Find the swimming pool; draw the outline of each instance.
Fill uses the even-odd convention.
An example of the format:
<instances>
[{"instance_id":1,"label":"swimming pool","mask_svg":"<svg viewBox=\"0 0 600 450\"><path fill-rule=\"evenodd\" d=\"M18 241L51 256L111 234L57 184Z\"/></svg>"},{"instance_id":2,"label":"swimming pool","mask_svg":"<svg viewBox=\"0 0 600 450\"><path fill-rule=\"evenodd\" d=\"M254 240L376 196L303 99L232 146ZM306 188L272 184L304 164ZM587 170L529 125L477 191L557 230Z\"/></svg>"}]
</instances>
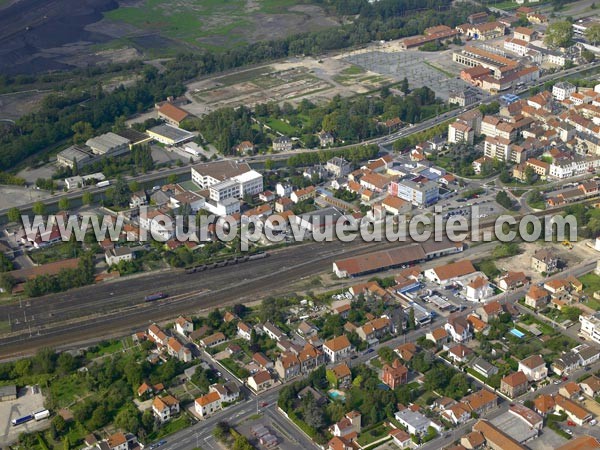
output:
<instances>
[{"instance_id":1,"label":"swimming pool","mask_svg":"<svg viewBox=\"0 0 600 450\"><path fill-rule=\"evenodd\" d=\"M345 399L345 395L339 391L335 390L331 390L328 394L330 398L331 398L334 400L339 400L344 401Z\"/></svg>"},{"instance_id":2,"label":"swimming pool","mask_svg":"<svg viewBox=\"0 0 600 450\"><path fill-rule=\"evenodd\" d=\"M524 337L525 335L524 333L515 328L514 328L510 330L510 333L520 339Z\"/></svg>"}]
</instances>

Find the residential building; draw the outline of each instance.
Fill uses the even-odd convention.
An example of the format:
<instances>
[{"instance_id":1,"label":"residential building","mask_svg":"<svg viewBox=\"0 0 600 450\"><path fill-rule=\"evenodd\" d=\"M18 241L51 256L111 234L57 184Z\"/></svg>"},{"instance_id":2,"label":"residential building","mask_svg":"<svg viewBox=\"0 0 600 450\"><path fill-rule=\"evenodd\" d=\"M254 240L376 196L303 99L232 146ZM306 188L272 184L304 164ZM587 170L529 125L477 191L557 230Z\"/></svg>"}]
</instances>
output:
<instances>
[{"instance_id":1,"label":"residential building","mask_svg":"<svg viewBox=\"0 0 600 450\"><path fill-rule=\"evenodd\" d=\"M537 33L534 29L526 27L516 27L514 30L514 36L515 38L520 39L529 43L530 42L535 39Z\"/></svg>"},{"instance_id":2,"label":"residential building","mask_svg":"<svg viewBox=\"0 0 600 450\"><path fill-rule=\"evenodd\" d=\"M466 286L466 298L471 301L481 301L493 295L493 289L487 279L483 276L479 276L470 281Z\"/></svg>"},{"instance_id":3,"label":"residential building","mask_svg":"<svg viewBox=\"0 0 600 450\"><path fill-rule=\"evenodd\" d=\"M364 325L358 328L357 328L356 332L361 339L365 341L370 342L378 339L391 331L391 323L389 319L384 317L380 317L372 320L368 322Z\"/></svg>"},{"instance_id":4,"label":"residential building","mask_svg":"<svg viewBox=\"0 0 600 450\"><path fill-rule=\"evenodd\" d=\"M554 98L558 101L563 101L569 98L572 94L576 92L577 88L572 84L566 81L562 81L555 84L552 89L552 94Z\"/></svg>"},{"instance_id":5,"label":"residential building","mask_svg":"<svg viewBox=\"0 0 600 450\"><path fill-rule=\"evenodd\" d=\"M317 136L319 140L320 144L321 147L325 147L333 145L334 141L334 135L329 132L323 130L323 131L319 132Z\"/></svg>"},{"instance_id":6,"label":"residential building","mask_svg":"<svg viewBox=\"0 0 600 450\"><path fill-rule=\"evenodd\" d=\"M352 170L352 166L350 162L341 157L334 157L327 161L326 170L332 174L336 178L344 177L349 174Z\"/></svg>"},{"instance_id":7,"label":"residential building","mask_svg":"<svg viewBox=\"0 0 600 450\"><path fill-rule=\"evenodd\" d=\"M252 340L251 339L251 336L252 328L244 322L240 321L237 325L237 334L242 338L248 341Z\"/></svg>"},{"instance_id":8,"label":"residential building","mask_svg":"<svg viewBox=\"0 0 600 450\"><path fill-rule=\"evenodd\" d=\"M257 364L264 369L269 370L267 369L272 369L274 366L273 362L263 353L261 352L255 352L252 357L252 360Z\"/></svg>"},{"instance_id":9,"label":"residential building","mask_svg":"<svg viewBox=\"0 0 600 450\"><path fill-rule=\"evenodd\" d=\"M383 382L392 389L394 389L399 386L407 383L408 377L408 369L404 366L395 358L392 364L386 364L383 366L381 378Z\"/></svg>"},{"instance_id":10,"label":"residential building","mask_svg":"<svg viewBox=\"0 0 600 450\"><path fill-rule=\"evenodd\" d=\"M498 398L495 394L485 389L482 389L465 397L460 402L467 407L470 411L480 415L496 407L497 406Z\"/></svg>"},{"instance_id":11,"label":"residential building","mask_svg":"<svg viewBox=\"0 0 600 450\"><path fill-rule=\"evenodd\" d=\"M275 363L275 370L281 380L286 381L297 376L301 374L301 369L300 362L297 355L293 353L282 353L277 359Z\"/></svg>"},{"instance_id":12,"label":"residential building","mask_svg":"<svg viewBox=\"0 0 600 450\"><path fill-rule=\"evenodd\" d=\"M536 309L540 309L546 306L550 297L550 293L542 287L534 284L530 288L526 294L525 299L525 304L530 307Z\"/></svg>"},{"instance_id":13,"label":"residential building","mask_svg":"<svg viewBox=\"0 0 600 450\"><path fill-rule=\"evenodd\" d=\"M546 364L541 355L532 355L520 361L518 366L518 370L523 372L526 376L529 381L533 381L535 382L540 381L547 377L548 371Z\"/></svg>"},{"instance_id":14,"label":"residential building","mask_svg":"<svg viewBox=\"0 0 600 450\"><path fill-rule=\"evenodd\" d=\"M448 143L454 144L459 143L463 143L472 145L474 140L474 130L470 126L465 123L457 121L450 124L448 130Z\"/></svg>"},{"instance_id":15,"label":"residential building","mask_svg":"<svg viewBox=\"0 0 600 450\"><path fill-rule=\"evenodd\" d=\"M118 264L122 261L132 261L135 257L137 249L129 247L114 247L106 250L105 253L105 259L106 263L110 266Z\"/></svg>"},{"instance_id":16,"label":"residential building","mask_svg":"<svg viewBox=\"0 0 600 450\"><path fill-rule=\"evenodd\" d=\"M593 399L594 399L600 395L600 378L594 375L593 375L580 382L579 384L584 394Z\"/></svg>"},{"instance_id":17,"label":"residential building","mask_svg":"<svg viewBox=\"0 0 600 450\"><path fill-rule=\"evenodd\" d=\"M272 339L279 341L286 336L279 328L272 323L270 322L265 322L262 327L264 332L268 336Z\"/></svg>"},{"instance_id":18,"label":"residential building","mask_svg":"<svg viewBox=\"0 0 600 450\"><path fill-rule=\"evenodd\" d=\"M453 341L458 343L467 342L471 337L471 333L469 325L465 317L456 315L452 315L448 317L447 322L444 327L450 337Z\"/></svg>"},{"instance_id":19,"label":"residential building","mask_svg":"<svg viewBox=\"0 0 600 450\"><path fill-rule=\"evenodd\" d=\"M162 330L162 329L155 324L152 324L147 331L149 338L159 346L164 346L167 344L168 338L166 334Z\"/></svg>"},{"instance_id":20,"label":"residential building","mask_svg":"<svg viewBox=\"0 0 600 450\"><path fill-rule=\"evenodd\" d=\"M178 359L183 362L189 362L193 359L192 355L191 350L183 345L178 339L174 337L169 337L167 344L167 351L169 355L174 357Z\"/></svg>"},{"instance_id":21,"label":"residential building","mask_svg":"<svg viewBox=\"0 0 600 450\"><path fill-rule=\"evenodd\" d=\"M600 314L597 313L593 315L585 314L581 314L579 317L579 321L581 325L580 330L580 334L593 341L600 344Z\"/></svg>"},{"instance_id":22,"label":"residential building","mask_svg":"<svg viewBox=\"0 0 600 450\"><path fill-rule=\"evenodd\" d=\"M154 397L152 404L152 410L155 416L163 423L169 421L173 415L179 413L180 409L180 405L178 400L174 397L170 395L168 395L161 397Z\"/></svg>"},{"instance_id":23,"label":"residential building","mask_svg":"<svg viewBox=\"0 0 600 450\"><path fill-rule=\"evenodd\" d=\"M436 348L440 348L449 341L449 335L445 328L440 327L435 329L431 331L426 334L426 338L436 344Z\"/></svg>"},{"instance_id":24,"label":"residential building","mask_svg":"<svg viewBox=\"0 0 600 450\"><path fill-rule=\"evenodd\" d=\"M528 282L527 278L524 272L509 271L503 276L502 276L498 282L498 287L505 291L514 289L520 287L524 285Z\"/></svg>"},{"instance_id":25,"label":"residential building","mask_svg":"<svg viewBox=\"0 0 600 450\"><path fill-rule=\"evenodd\" d=\"M172 238L175 232L174 225L174 221L163 210L156 209L149 211L145 214L140 215L139 220L140 227L144 230L149 231L155 239L161 239L165 242Z\"/></svg>"},{"instance_id":26,"label":"residential building","mask_svg":"<svg viewBox=\"0 0 600 450\"><path fill-rule=\"evenodd\" d=\"M183 316L179 316L176 320L174 325L175 331L179 334L183 336L187 336L194 331L194 325L192 320Z\"/></svg>"},{"instance_id":27,"label":"residential building","mask_svg":"<svg viewBox=\"0 0 600 450\"><path fill-rule=\"evenodd\" d=\"M342 335L331 339L327 341L323 344L323 351L329 360L330 361L335 363L349 356L352 350L352 347L349 340L345 335Z\"/></svg>"},{"instance_id":28,"label":"residential building","mask_svg":"<svg viewBox=\"0 0 600 450\"><path fill-rule=\"evenodd\" d=\"M204 418L213 413L221 409L222 405L222 401L220 396L218 392L214 391L210 391L210 392L196 399L194 405L195 412L202 418Z\"/></svg>"},{"instance_id":29,"label":"residential building","mask_svg":"<svg viewBox=\"0 0 600 450\"><path fill-rule=\"evenodd\" d=\"M239 398L240 394L240 390L238 385L235 382L231 381L223 384L214 384L209 387L209 392L217 392L223 404L224 403L230 403L234 402Z\"/></svg>"},{"instance_id":30,"label":"residential building","mask_svg":"<svg viewBox=\"0 0 600 450\"><path fill-rule=\"evenodd\" d=\"M262 371L250 376L247 380L248 386L255 392L261 392L271 387L273 383L273 379L268 371Z\"/></svg>"},{"instance_id":31,"label":"residential building","mask_svg":"<svg viewBox=\"0 0 600 450\"><path fill-rule=\"evenodd\" d=\"M273 150L276 151L286 152L287 151L291 151L293 146L292 140L287 136L279 136L273 140Z\"/></svg>"},{"instance_id":32,"label":"residential building","mask_svg":"<svg viewBox=\"0 0 600 450\"><path fill-rule=\"evenodd\" d=\"M399 428L395 428L389 432L389 435L392 436L392 440L397 447L402 449L403 448L407 448L411 446L413 441L412 440L411 435Z\"/></svg>"},{"instance_id":33,"label":"residential building","mask_svg":"<svg viewBox=\"0 0 600 450\"><path fill-rule=\"evenodd\" d=\"M218 332L206 337L205 337L200 340L200 344L204 347L208 347L207 348L215 346L220 344L226 341L226 337L222 332Z\"/></svg>"},{"instance_id":34,"label":"residential building","mask_svg":"<svg viewBox=\"0 0 600 450\"><path fill-rule=\"evenodd\" d=\"M522 371L518 371L510 374L502 378L500 388L500 392L501 392L511 398L515 398L526 392L528 387L528 381L526 375Z\"/></svg>"},{"instance_id":35,"label":"residential building","mask_svg":"<svg viewBox=\"0 0 600 450\"><path fill-rule=\"evenodd\" d=\"M558 259L552 251L547 249L539 249L533 254L531 261L531 268L537 272L544 273L554 273L557 269Z\"/></svg>"},{"instance_id":36,"label":"residential building","mask_svg":"<svg viewBox=\"0 0 600 450\"><path fill-rule=\"evenodd\" d=\"M462 344L458 344L453 346L448 349L448 359L452 360L453 363L457 364L461 364L467 361L472 356L474 352L469 348Z\"/></svg>"},{"instance_id":37,"label":"residential building","mask_svg":"<svg viewBox=\"0 0 600 450\"><path fill-rule=\"evenodd\" d=\"M349 387L352 380L352 374L350 369L346 363L342 363L335 366L331 369L327 369L327 378L333 386L334 388L343 389Z\"/></svg>"},{"instance_id":38,"label":"residential building","mask_svg":"<svg viewBox=\"0 0 600 450\"><path fill-rule=\"evenodd\" d=\"M592 414L584 408L579 405L573 401L561 395L555 395L554 398L555 404L555 408L556 412L560 412L564 411L569 419L576 423L577 425L581 426L593 418Z\"/></svg>"},{"instance_id":39,"label":"residential building","mask_svg":"<svg viewBox=\"0 0 600 450\"><path fill-rule=\"evenodd\" d=\"M316 190L314 186L307 186L309 187L292 192L290 198L293 203L297 203L311 199L314 199L316 195Z\"/></svg>"},{"instance_id":40,"label":"residential building","mask_svg":"<svg viewBox=\"0 0 600 450\"><path fill-rule=\"evenodd\" d=\"M352 436L356 437L361 431L361 425L362 418L361 414L357 411L353 410L345 414L345 416L338 422L333 425L330 430L333 435L337 437L345 437Z\"/></svg>"},{"instance_id":41,"label":"residential building","mask_svg":"<svg viewBox=\"0 0 600 450\"><path fill-rule=\"evenodd\" d=\"M427 433L429 427L433 427L438 433L442 429L441 425L430 419L419 411L414 411L410 408L407 408L400 411L397 411L394 416L397 421L412 435L421 435Z\"/></svg>"},{"instance_id":42,"label":"residential building","mask_svg":"<svg viewBox=\"0 0 600 450\"><path fill-rule=\"evenodd\" d=\"M484 359L480 357L476 357L469 364L472 369L480 374L486 378L489 378L494 375L498 373L498 368Z\"/></svg>"}]
</instances>

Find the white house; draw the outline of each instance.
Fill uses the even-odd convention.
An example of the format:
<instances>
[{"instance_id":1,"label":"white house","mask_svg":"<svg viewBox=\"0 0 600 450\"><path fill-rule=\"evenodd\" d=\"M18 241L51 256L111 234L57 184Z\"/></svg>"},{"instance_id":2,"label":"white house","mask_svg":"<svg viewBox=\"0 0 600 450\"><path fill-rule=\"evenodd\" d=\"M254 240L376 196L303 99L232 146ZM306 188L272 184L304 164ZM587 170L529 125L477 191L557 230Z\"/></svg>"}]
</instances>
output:
<instances>
[{"instance_id":1,"label":"white house","mask_svg":"<svg viewBox=\"0 0 600 450\"><path fill-rule=\"evenodd\" d=\"M222 401L219 393L215 391L212 391L196 399L194 405L195 411L199 416L203 418L221 409Z\"/></svg>"},{"instance_id":2,"label":"white house","mask_svg":"<svg viewBox=\"0 0 600 450\"><path fill-rule=\"evenodd\" d=\"M415 435L421 435L427 433L429 427L434 428L437 432L441 431L442 427L441 425L433 421L418 411L414 411L409 408L403 410L395 413L395 417L398 422L405 427L410 434Z\"/></svg>"},{"instance_id":3,"label":"white house","mask_svg":"<svg viewBox=\"0 0 600 450\"><path fill-rule=\"evenodd\" d=\"M471 301L480 301L493 295L493 289L487 279L483 276L478 276L470 282L465 286L466 294L466 298Z\"/></svg>"},{"instance_id":4,"label":"white house","mask_svg":"<svg viewBox=\"0 0 600 450\"><path fill-rule=\"evenodd\" d=\"M152 410L154 414L161 422L165 422L169 420L175 414L179 413L180 409L180 405L178 400L174 397L170 395L167 395L163 397L155 397L152 403Z\"/></svg>"},{"instance_id":5,"label":"white house","mask_svg":"<svg viewBox=\"0 0 600 450\"><path fill-rule=\"evenodd\" d=\"M190 333L194 331L194 326L192 321L188 318L180 316L176 319L174 327L176 332L182 336L186 336Z\"/></svg>"},{"instance_id":6,"label":"white house","mask_svg":"<svg viewBox=\"0 0 600 450\"><path fill-rule=\"evenodd\" d=\"M526 376L529 381L539 381L547 377L548 371L546 364L541 356L542 355L532 355L519 362L518 367L518 371L522 371Z\"/></svg>"},{"instance_id":7,"label":"white house","mask_svg":"<svg viewBox=\"0 0 600 450\"><path fill-rule=\"evenodd\" d=\"M269 372L265 370L266 371L261 371L249 377L248 377L247 381L248 385L253 391L257 393L265 390L269 388L274 382Z\"/></svg>"},{"instance_id":8,"label":"white house","mask_svg":"<svg viewBox=\"0 0 600 450\"><path fill-rule=\"evenodd\" d=\"M237 334L242 338L248 341L252 340L251 339L251 334L252 328L249 326L244 322L240 321L237 325Z\"/></svg>"},{"instance_id":9,"label":"white house","mask_svg":"<svg viewBox=\"0 0 600 450\"><path fill-rule=\"evenodd\" d=\"M337 362L344 358L348 357L352 350L352 347L349 340L345 335L342 335L329 340L323 344L323 351L327 357L331 362Z\"/></svg>"},{"instance_id":10,"label":"white house","mask_svg":"<svg viewBox=\"0 0 600 450\"><path fill-rule=\"evenodd\" d=\"M469 324L465 317L461 316L449 316L447 322L444 327L450 336L453 341L458 343L467 342L471 337L471 333Z\"/></svg>"}]
</instances>

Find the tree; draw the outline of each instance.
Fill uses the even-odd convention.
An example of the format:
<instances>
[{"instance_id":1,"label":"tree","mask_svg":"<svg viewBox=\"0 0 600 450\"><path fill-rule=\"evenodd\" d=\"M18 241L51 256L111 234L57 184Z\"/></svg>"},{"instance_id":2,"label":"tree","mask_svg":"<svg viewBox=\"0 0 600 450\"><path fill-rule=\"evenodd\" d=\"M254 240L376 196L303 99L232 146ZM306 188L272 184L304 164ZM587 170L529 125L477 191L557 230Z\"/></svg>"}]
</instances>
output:
<instances>
[{"instance_id":1,"label":"tree","mask_svg":"<svg viewBox=\"0 0 600 450\"><path fill-rule=\"evenodd\" d=\"M116 427L137 434L140 427L140 414L138 409L131 403L127 403L118 413L114 419L114 423Z\"/></svg>"},{"instance_id":2,"label":"tree","mask_svg":"<svg viewBox=\"0 0 600 450\"><path fill-rule=\"evenodd\" d=\"M409 83L407 78L405 76L401 81L399 87L400 91L407 95L410 93Z\"/></svg>"},{"instance_id":3,"label":"tree","mask_svg":"<svg viewBox=\"0 0 600 450\"><path fill-rule=\"evenodd\" d=\"M318 430L324 425L324 421L323 412L314 399L309 395L306 403L303 408L303 414L304 420L307 424L313 428Z\"/></svg>"},{"instance_id":4,"label":"tree","mask_svg":"<svg viewBox=\"0 0 600 450\"><path fill-rule=\"evenodd\" d=\"M513 203L511 199L508 194L504 191L501 191L497 193L496 198L496 202L502 206L507 209L511 209L513 204Z\"/></svg>"},{"instance_id":5,"label":"tree","mask_svg":"<svg viewBox=\"0 0 600 450\"><path fill-rule=\"evenodd\" d=\"M544 43L550 47L555 48L568 47L572 45L573 37L573 33L572 24L565 20L566 21L558 21L553 23L548 26L544 40Z\"/></svg>"},{"instance_id":6,"label":"tree","mask_svg":"<svg viewBox=\"0 0 600 450\"><path fill-rule=\"evenodd\" d=\"M213 430L213 435L218 441L223 442L225 441L230 432L230 427L227 421L219 421Z\"/></svg>"},{"instance_id":7,"label":"tree","mask_svg":"<svg viewBox=\"0 0 600 450\"><path fill-rule=\"evenodd\" d=\"M592 51L585 49L581 52L581 57L588 63L590 63L594 61L595 59L595 55Z\"/></svg>"},{"instance_id":8,"label":"tree","mask_svg":"<svg viewBox=\"0 0 600 450\"><path fill-rule=\"evenodd\" d=\"M94 135L94 130L91 124L87 122L79 121L74 124L71 128L74 133L73 138L73 144L83 144Z\"/></svg>"},{"instance_id":9,"label":"tree","mask_svg":"<svg viewBox=\"0 0 600 450\"><path fill-rule=\"evenodd\" d=\"M122 177L118 177L113 188L107 191L107 197L110 197L111 202L114 206L123 207L129 204L131 193L128 185Z\"/></svg>"},{"instance_id":10,"label":"tree","mask_svg":"<svg viewBox=\"0 0 600 450\"><path fill-rule=\"evenodd\" d=\"M68 424L67 423L61 415L57 414L52 420L52 424L59 435L65 432L67 429Z\"/></svg>"},{"instance_id":11,"label":"tree","mask_svg":"<svg viewBox=\"0 0 600 450\"><path fill-rule=\"evenodd\" d=\"M84 192L82 198L82 203L85 205L90 205L93 201L93 195L89 192Z\"/></svg>"},{"instance_id":12,"label":"tree","mask_svg":"<svg viewBox=\"0 0 600 450\"><path fill-rule=\"evenodd\" d=\"M64 211L68 210L70 205L70 202L68 198L64 197L63 197L59 199L58 206L59 210Z\"/></svg>"},{"instance_id":13,"label":"tree","mask_svg":"<svg viewBox=\"0 0 600 450\"><path fill-rule=\"evenodd\" d=\"M387 363L392 363L394 359L395 354L391 348L386 346L383 346L378 349L377 353L381 360Z\"/></svg>"},{"instance_id":14,"label":"tree","mask_svg":"<svg viewBox=\"0 0 600 450\"><path fill-rule=\"evenodd\" d=\"M167 178L167 183L169 184L173 184L177 183L178 179L178 175L174 174L170 174Z\"/></svg>"},{"instance_id":15,"label":"tree","mask_svg":"<svg viewBox=\"0 0 600 450\"><path fill-rule=\"evenodd\" d=\"M535 171L532 166L527 166L525 169L525 175L526 183L528 184L532 184L536 181L537 175Z\"/></svg>"},{"instance_id":16,"label":"tree","mask_svg":"<svg viewBox=\"0 0 600 450\"><path fill-rule=\"evenodd\" d=\"M140 190L141 189L140 184L136 181L134 180L129 183L129 188L131 192L136 192Z\"/></svg>"},{"instance_id":17,"label":"tree","mask_svg":"<svg viewBox=\"0 0 600 450\"><path fill-rule=\"evenodd\" d=\"M36 215L45 215L46 211L46 206L40 201L36 202L35 202L32 208L32 212Z\"/></svg>"},{"instance_id":18,"label":"tree","mask_svg":"<svg viewBox=\"0 0 600 450\"><path fill-rule=\"evenodd\" d=\"M21 213L19 209L15 207L11 207L7 212L7 217L10 222L19 222L21 218Z\"/></svg>"},{"instance_id":19,"label":"tree","mask_svg":"<svg viewBox=\"0 0 600 450\"><path fill-rule=\"evenodd\" d=\"M586 29L585 34L585 38L593 45L595 45L600 42L600 24L597 23L593 23Z\"/></svg>"}]
</instances>

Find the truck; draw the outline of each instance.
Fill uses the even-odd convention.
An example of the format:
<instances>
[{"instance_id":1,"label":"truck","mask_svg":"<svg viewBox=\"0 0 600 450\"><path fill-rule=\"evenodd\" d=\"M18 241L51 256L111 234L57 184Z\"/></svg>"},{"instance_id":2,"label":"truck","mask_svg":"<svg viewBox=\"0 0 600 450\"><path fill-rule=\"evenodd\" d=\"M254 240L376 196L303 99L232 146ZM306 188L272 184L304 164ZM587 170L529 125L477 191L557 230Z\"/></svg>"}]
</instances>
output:
<instances>
[{"instance_id":1,"label":"truck","mask_svg":"<svg viewBox=\"0 0 600 450\"><path fill-rule=\"evenodd\" d=\"M164 293L160 292L158 293L152 294L144 297L144 301L147 302L149 302L159 300L168 297L168 295Z\"/></svg>"},{"instance_id":2,"label":"truck","mask_svg":"<svg viewBox=\"0 0 600 450\"><path fill-rule=\"evenodd\" d=\"M50 415L50 413L48 409L42 409L44 410L40 410L34 413L33 414L35 420L38 421L48 418Z\"/></svg>"},{"instance_id":3,"label":"truck","mask_svg":"<svg viewBox=\"0 0 600 450\"><path fill-rule=\"evenodd\" d=\"M108 180L103 180L105 181L98 182L96 185L96 187L106 187L110 185L110 181Z\"/></svg>"},{"instance_id":4,"label":"truck","mask_svg":"<svg viewBox=\"0 0 600 450\"><path fill-rule=\"evenodd\" d=\"M17 426L21 424L23 424L30 421L34 419L34 417L32 414L28 414L30 415L23 416L12 420L11 422L13 426Z\"/></svg>"}]
</instances>

